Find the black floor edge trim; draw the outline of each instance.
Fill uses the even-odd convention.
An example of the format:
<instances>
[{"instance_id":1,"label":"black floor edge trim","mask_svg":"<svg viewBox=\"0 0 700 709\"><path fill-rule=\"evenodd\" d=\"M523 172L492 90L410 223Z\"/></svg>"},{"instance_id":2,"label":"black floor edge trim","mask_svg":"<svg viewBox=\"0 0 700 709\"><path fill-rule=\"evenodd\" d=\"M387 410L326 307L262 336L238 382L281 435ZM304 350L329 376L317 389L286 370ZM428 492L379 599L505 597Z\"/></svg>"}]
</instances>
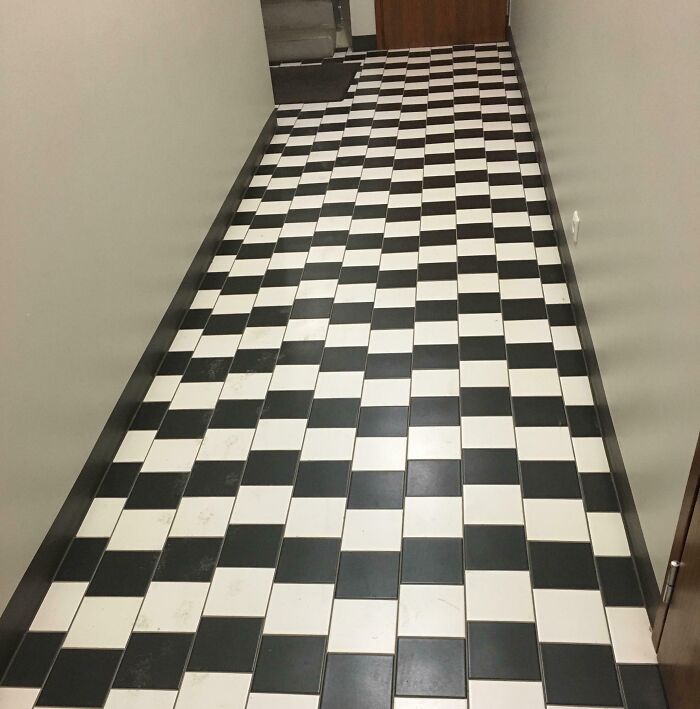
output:
<instances>
[{"instance_id":1,"label":"black floor edge trim","mask_svg":"<svg viewBox=\"0 0 700 709\"><path fill-rule=\"evenodd\" d=\"M377 34L372 34L370 35L358 35L352 37L352 50L357 52L377 50Z\"/></svg>"},{"instance_id":2,"label":"black floor edge trim","mask_svg":"<svg viewBox=\"0 0 700 709\"><path fill-rule=\"evenodd\" d=\"M608 456L624 522L627 532L648 615L652 623L660 602L660 595L623 458L616 434L591 334L574 268L570 250L552 182L541 137L512 32L509 26L508 36L525 106L527 113L542 175L545 191L560 252L591 385L605 447Z\"/></svg>"},{"instance_id":3,"label":"black floor edge trim","mask_svg":"<svg viewBox=\"0 0 700 709\"><path fill-rule=\"evenodd\" d=\"M273 110L244 164L147 347L125 387L64 503L0 618L0 677L4 672L22 637L28 628L72 539L76 534L102 479L154 377L160 363L166 353L227 230L255 171L274 133L277 123L275 110Z\"/></svg>"}]
</instances>

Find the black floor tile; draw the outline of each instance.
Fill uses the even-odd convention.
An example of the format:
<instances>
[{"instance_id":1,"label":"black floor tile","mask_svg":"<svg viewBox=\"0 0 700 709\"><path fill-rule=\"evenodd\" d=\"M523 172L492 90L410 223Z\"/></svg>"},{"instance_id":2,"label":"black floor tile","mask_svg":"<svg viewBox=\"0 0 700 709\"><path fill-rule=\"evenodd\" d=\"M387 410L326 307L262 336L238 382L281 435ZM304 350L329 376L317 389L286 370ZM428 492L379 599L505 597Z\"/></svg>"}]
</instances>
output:
<instances>
[{"instance_id":1,"label":"black floor tile","mask_svg":"<svg viewBox=\"0 0 700 709\"><path fill-rule=\"evenodd\" d=\"M187 668L189 672L252 672L264 619L257 618L203 617L198 628Z\"/></svg>"},{"instance_id":2,"label":"black floor tile","mask_svg":"<svg viewBox=\"0 0 700 709\"><path fill-rule=\"evenodd\" d=\"M62 649L59 653L37 701L37 706L62 707L101 707L106 699L113 677L122 654L122 650L82 649Z\"/></svg>"},{"instance_id":3,"label":"black floor tile","mask_svg":"<svg viewBox=\"0 0 700 709\"><path fill-rule=\"evenodd\" d=\"M549 704L562 705L580 705L602 707L622 707L622 702L612 650L609 645L582 645L543 643L541 647L546 697Z\"/></svg>"},{"instance_id":4,"label":"black floor tile","mask_svg":"<svg viewBox=\"0 0 700 709\"><path fill-rule=\"evenodd\" d=\"M405 436L407 431L408 421L408 407L365 407L361 409L360 414L357 435L365 437L368 436L387 437L396 436Z\"/></svg>"},{"instance_id":5,"label":"black floor tile","mask_svg":"<svg viewBox=\"0 0 700 709\"><path fill-rule=\"evenodd\" d=\"M61 647L65 634L58 632L42 632L30 631L25 635L13 657L2 680L2 686L19 687L33 687L38 688L42 686Z\"/></svg>"},{"instance_id":6,"label":"black floor tile","mask_svg":"<svg viewBox=\"0 0 700 709\"><path fill-rule=\"evenodd\" d=\"M605 606L623 606L640 607L645 606L632 557L596 557L595 560L598 570L603 598Z\"/></svg>"},{"instance_id":7,"label":"black floor tile","mask_svg":"<svg viewBox=\"0 0 700 709\"><path fill-rule=\"evenodd\" d=\"M619 512L619 507L618 500L611 473L586 473L581 475L584 501L587 512Z\"/></svg>"},{"instance_id":8,"label":"black floor tile","mask_svg":"<svg viewBox=\"0 0 700 709\"><path fill-rule=\"evenodd\" d=\"M87 591L87 596L144 596L153 574L160 552L142 551L106 551L99 564Z\"/></svg>"},{"instance_id":9,"label":"black floor tile","mask_svg":"<svg viewBox=\"0 0 700 709\"><path fill-rule=\"evenodd\" d=\"M133 633L130 638L114 682L114 688L153 689L178 689L195 635L190 633L150 632L148 633Z\"/></svg>"},{"instance_id":10,"label":"black floor tile","mask_svg":"<svg viewBox=\"0 0 700 709\"><path fill-rule=\"evenodd\" d=\"M443 460L422 460L420 461L408 461L406 491L407 496L427 496L431 497L454 496L461 496L462 490L459 461Z\"/></svg>"},{"instance_id":11,"label":"black floor tile","mask_svg":"<svg viewBox=\"0 0 700 709\"><path fill-rule=\"evenodd\" d=\"M348 502L348 509L402 509L403 505L404 481L404 475L402 471L356 471L352 473Z\"/></svg>"},{"instance_id":12,"label":"black floor tile","mask_svg":"<svg viewBox=\"0 0 700 709\"><path fill-rule=\"evenodd\" d=\"M392 552L357 552L343 552L340 557L340 562L336 590L336 597L352 599L372 598L381 599L398 599L398 593L400 554Z\"/></svg>"},{"instance_id":13,"label":"black floor tile","mask_svg":"<svg viewBox=\"0 0 700 709\"><path fill-rule=\"evenodd\" d=\"M242 485L289 485L293 483L298 463L299 451L276 451L253 451L249 454L242 481Z\"/></svg>"},{"instance_id":14,"label":"black floor tile","mask_svg":"<svg viewBox=\"0 0 700 709\"><path fill-rule=\"evenodd\" d=\"M150 474L139 475L125 504L125 509L173 509L177 508L184 491L187 482L188 474L184 473L160 473L156 475Z\"/></svg>"},{"instance_id":15,"label":"black floor tile","mask_svg":"<svg viewBox=\"0 0 700 709\"><path fill-rule=\"evenodd\" d=\"M540 679L540 672L535 623L491 622L468 622L468 666L470 679L476 679L536 681Z\"/></svg>"},{"instance_id":16,"label":"black floor tile","mask_svg":"<svg viewBox=\"0 0 700 709\"><path fill-rule=\"evenodd\" d=\"M108 542L107 538L98 538L78 537L73 540L59 568L55 578L56 581L90 581L96 569Z\"/></svg>"},{"instance_id":17,"label":"black floor tile","mask_svg":"<svg viewBox=\"0 0 700 709\"><path fill-rule=\"evenodd\" d=\"M286 538L283 542L275 578L277 583L334 583L336 579L340 553L340 540L325 538Z\"/></svg>"},{"instance_id":18,"label":"black floor tile","mask_svg":"<svg viewBox=\"0 0 700 709\"><path fill-rule=\"evenodd\" d=\"M302 693L317 694L320 690L320 683L326 640L325 636L285 636L263 635L252 683L252 692L279 693Z\"/></svg>"},{"instance_id":19,"label":"black floor tile","mask_svg":"<svg viewBox=\"0 0 700 709\"><path fill-rule=\"evenodd\" d=\"M398 642L396 682L396 696L464 698L466 695L465 656L465 641L458 639L412 638L399 638Z\"/></svg>"},{"instance_id":20,"label":"black floor tile","mask_svg":"<svg viewBox=\"0 0 700 709\"><path fill-rule=\"evenodd\" d=\"M112 463L109 467L102 481L98 490L97 497L124 498L128 497L131 489L141 467L141 463Z\"/></svg>"},{"instance_id":21,"label":"black floor tile","mask_svg":"<svg viewBox=\"0 0 700 709\"><path fill-rule=\"evenodd\" d=\"M283 525L230 525L227 531L218 565L222 567L240 567L275 568L282 540L283 530Z\"/></svg>"},{"instance_id":22,"label":"black floor tile","mask_svg":"<svg viewBox=\"0 0 700 709\"><path fill-rule=\"evenodd\" d=\"M243 474L244 465L243 461L196 461L191 472L185 491L185 496L196 497L234 497L237 493Z\"/></svg>"},{"instance_id":23,"label":"black floor tile","mask_svg":"<svg viewBox=\"0 0 700 709\"><path fill-rule=\"evenodd\" d=\"M294 497L345 497L347 493L350 474L349 463L342 461L302 461L299 465L293 491Z\"/></svg>"},{"instance_id":24,"label":"black floor tile","mask_svg":"<svg viewBox=\"0 0 700 709\"><path fill-rule=\"evenodd\" d=\"M466 525L464 534L466 570L528 570L528 561L524 528L517 525Z\"/></svg>"},{"instance_id":25,"label":"black floor tile","mask_svg":"<svg viewBox=\"0 0 700 709\"><path fill-rule=\"evenodd\" d=\"M532 580L534 588L587 589L597 589L598 585L593 558L591 545L587 543L561 542L529 542L529 549L532 568Z\"/></svg>"},{"instance_id":26,"label":"black floor tile","mask_svg":"<svg viewBox=\"0 0 700 709\"><path fill-rule=\"evenodd\" d=\"M460 422L460 409L458 397L415 397L411 400L410 413L410 426L459 426Z\"/></svg>"},{"instance_id":27,"label":"black floor tile","mask_svg":"<svg viewBox=\"0 0 700 709\"><path fill-rule=\"evenodd\" d=\"M464 580L462 540L446 538L408 538L403 540L402 555L402 566L401 577L402 583L447 584L462 584Z\"/></svg>"},{"instance_id":28,"label":"black floor tile","mask_svg":"<svg viewBox=\"0 0 700 709\"><path fill-rule=\"evenodd\" d=\"M625 702L626 709L667 709L667 703L658 665L635 665L623 664L618 666Z\"/></svg>"},{"instance_id":29,"label":"black floor tile","mask_svg":"<svg viewBox=\"0 0 700 709\"><path fill-rule=\"evenodd\" d=\"M309 419L309 428L356 428L360 405L360 399L352 399L330 398L328 399L318 399L314 401Z\"/></svg>"},{"instance_id":30,"label":"black floor tile","mask_svg":"<svg viewBox=\"0 0 700 709\"><path fill-rule=\"evenodd\" d=\"M579 499L581 495L578 476L575 463L564 461L521 461L521 469L523 496L527 498L553 499L557 498L568 499Z\"/></svg>"},{"instance_id":31,"label":"black floor tile","mask_svg":"<svg viewBox=\"0 0 700 709\"><path fill-rule=\"evenodd\" d=\"M464 484L519 484L517 455L515 449L464 449L462 456L462 464Z\"/></svg>"},{"instance_id":32,"label":"black floor tile","mask_svg":"<svg viewBox=\"0 0 700 709\"><path fill-rule=\"evenodd\" d=\"M154 581L187 582L207 582L211 580L222 544L222 539L218 538L170 537L166 541L155 572Z\"/></svg>"},{"instance_id":33,"label":"black floor tile","mask_svg":"<svg viewBox=\"0 0 700 709\"><path fill-rule=\"evenodd\" d=\"M360 706L364 709L391 709L392 697L393 655L329 654L327 658L320 709L356 709Z\"/></svg>"}]
</instances>

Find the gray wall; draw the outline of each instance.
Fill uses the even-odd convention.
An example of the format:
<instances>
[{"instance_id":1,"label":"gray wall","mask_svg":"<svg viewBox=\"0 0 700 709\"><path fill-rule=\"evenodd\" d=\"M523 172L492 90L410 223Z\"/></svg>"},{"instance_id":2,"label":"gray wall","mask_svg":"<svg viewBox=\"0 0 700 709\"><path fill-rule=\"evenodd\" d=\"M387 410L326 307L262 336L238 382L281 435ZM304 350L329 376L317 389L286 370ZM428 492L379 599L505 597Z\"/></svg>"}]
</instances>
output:
<instances>
[{"instance_id":1,"label":"gray wall","mask_svg":"<svg viewBox=\"0 0 700 709\"><path fill-rule=\"evenodd\" d=\"M581 218L579 245L570 244L575 267L619 441L656 575L661 584L700 425L700 281L699 196L700 132L700 4L695 0L662 3L650 0L512 0L511 25L537 119L564 224L570 223L573 210L578 208Z\"/></svg>"},{"instance_id":2,"label":"gray wall","mask_svg":"<svg viewBox=\"0 0 700 709\"><path fill-rule=\"evenodd\" d=\"M53 520L272 109L272 100L259 1L242 0L41 0L0 0L0 222L3 226L0 259L0 444L0 612L6 603Z\"/></svg>"}]
</instances>

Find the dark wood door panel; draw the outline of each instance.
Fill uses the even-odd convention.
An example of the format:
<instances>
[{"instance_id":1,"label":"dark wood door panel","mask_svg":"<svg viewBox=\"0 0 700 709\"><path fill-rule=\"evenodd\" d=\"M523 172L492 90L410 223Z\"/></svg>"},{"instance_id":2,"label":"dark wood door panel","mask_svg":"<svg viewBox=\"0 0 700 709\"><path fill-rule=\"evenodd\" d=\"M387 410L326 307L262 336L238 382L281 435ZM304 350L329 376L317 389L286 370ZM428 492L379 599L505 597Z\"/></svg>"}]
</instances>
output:
<instances>
[{"instance_id":1,"label":"dark wood door panel","mask_svg":"<svg viewBox=\"0 0 700 709\"><path fill-rule=\"evenodd\" d=\"M700 508L696 502L681 560L681 565L672 599L659 645L658 658L670 709L694 709L700 695Z\"/></svg>"},{"instance_id":2,"label":"dark wood door panel","mask_svg":"<svg viewBox=\"0 0 700 709\"><path fill-rule=\"evenodd\" d=\"M384 48L425 47L468 43L504 41L506 37L506 0L377 0L376 5L380 45Z\"/></svg>"},{"instance_id":3,"label":"dark wood door panel","mask_svg":"<svg viewBox=\"0 0 700 709\"><path fill-rule=\"evenodd\" d=\"M696 709L700 691L700 440L695 452L671 553L671 559L680 563L669 600L665 594L655 622L654 635L657 647L659 664L670 709Z\"/></svg>"}]
</instances>

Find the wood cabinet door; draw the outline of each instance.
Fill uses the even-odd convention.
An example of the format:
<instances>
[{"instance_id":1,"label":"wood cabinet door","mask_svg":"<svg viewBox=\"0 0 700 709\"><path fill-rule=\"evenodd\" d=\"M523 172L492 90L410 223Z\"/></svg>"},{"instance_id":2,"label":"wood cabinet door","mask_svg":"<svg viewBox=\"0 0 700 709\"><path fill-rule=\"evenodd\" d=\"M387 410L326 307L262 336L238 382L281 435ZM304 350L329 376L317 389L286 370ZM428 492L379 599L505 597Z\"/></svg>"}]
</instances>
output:
<instances>
[{"instance_id":1,"label":"wood cabinet door","mask_svg":"<svg viewBox=\"0 0 700 709\"><path fill-rule=\"evenodd\" d=\"M507 0L376 0L378 47L388 49L414 47L426 47L472 43L502 41L506 40Z\"/></svg>"},{"instance_id":2,"label":"wood cabinet door","mask_svg":"<svg viewBox=\"0 0 700 709\"><path fill-rule=\"evenodd\" d=\"M669 593L670 599L661 606L655 629L658 648L658 661L667 696L669 709L695 709L700 701L700 474L700 444L699 440L681 510L679 524L671 556L675 563L679 563L673 579L672 593L665 586L664 591Z\"/></svg>"}]
</instances>

